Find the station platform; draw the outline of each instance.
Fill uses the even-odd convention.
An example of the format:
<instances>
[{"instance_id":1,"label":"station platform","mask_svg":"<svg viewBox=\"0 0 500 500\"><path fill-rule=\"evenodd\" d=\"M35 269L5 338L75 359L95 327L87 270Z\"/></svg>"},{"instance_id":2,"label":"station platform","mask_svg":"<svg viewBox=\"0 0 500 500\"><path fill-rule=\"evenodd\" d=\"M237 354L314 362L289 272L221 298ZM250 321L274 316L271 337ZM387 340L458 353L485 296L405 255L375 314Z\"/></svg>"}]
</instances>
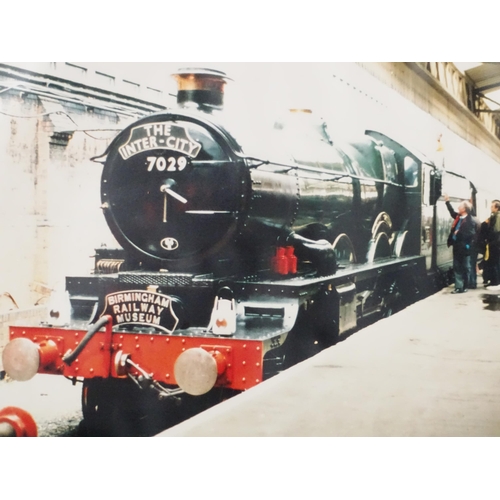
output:
<instances>
[{"instance_id":1,"label":"station platform","mask_svg":"<svg viewBox=\"0 0 500 500\"><path fill-rule=\"evenodd\" d=\"M484 303L486 291L482 286L463 294L451 294L452 285L390 317L382 320L356 333L334 346L276 376L260 385L161 433L160 437L190 436L197 437L419 437L443 436L464 437L468 436L485 437L500 436L500 312L495 303Z\"/></svg>"}]
</instances>

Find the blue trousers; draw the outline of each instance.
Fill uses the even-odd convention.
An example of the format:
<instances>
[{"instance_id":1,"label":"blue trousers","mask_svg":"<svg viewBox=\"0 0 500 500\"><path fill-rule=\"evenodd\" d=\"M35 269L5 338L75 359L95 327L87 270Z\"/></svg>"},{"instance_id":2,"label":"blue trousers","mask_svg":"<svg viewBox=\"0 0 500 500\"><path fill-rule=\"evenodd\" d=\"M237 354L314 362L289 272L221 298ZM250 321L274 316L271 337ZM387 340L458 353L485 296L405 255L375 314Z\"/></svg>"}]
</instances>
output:
<instances>
[{"instance_id":1,"label":"blue trousers","mask_svg":"<svg viewBox=\"0 0 500 500\"><path fill-rule=\"evenodd\" d=\"M472 288L476 288L477 286L477 261L478 253L474 246L470 257L470 274L468 283L468 287Z\"/></svg>"},{"instance_id":2,"label":"blue trousers","mask_svg":"<svg viewBox=\"0 0 500 500\"><path fill-rule=\"evenodd\" d=\"M471 259L470 255L466 255L460 254L454 252L453 257L453 267L455 282L455 289L463 290L469 287L469 279L471 272Z\"/></svg>"}]
</instances>

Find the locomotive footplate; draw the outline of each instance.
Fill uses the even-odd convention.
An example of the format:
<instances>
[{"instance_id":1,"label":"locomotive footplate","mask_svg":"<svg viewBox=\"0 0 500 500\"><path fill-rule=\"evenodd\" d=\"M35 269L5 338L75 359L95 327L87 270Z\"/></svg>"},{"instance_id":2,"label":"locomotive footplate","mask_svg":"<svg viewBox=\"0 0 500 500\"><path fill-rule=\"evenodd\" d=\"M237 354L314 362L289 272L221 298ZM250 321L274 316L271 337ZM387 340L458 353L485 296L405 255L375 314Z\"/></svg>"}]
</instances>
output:
<instances>
[{"instance_id":1,"label":"locomotive footplate","mask_svg":"<svg viewBox=\"0 0 500 500\"><path fill-rule=\"evenodd\" d=\"M279 280L266 280L249 282L238 282L234 284L235 295L241 297L246 313L240 315L246 318L246 328L251 325L247 313L253 309L245 303L258 297L262 305L261 320L263 321L266 315L272 315L276 304L276 297L293 301L299 308L322 291L326 291L334 296L335 306L339 308L337 321L340 334L355 329L361 324L361 320L381 311L392 300L397 297L422 293L421 284L417 283L418 277L426 276L425 258L421 256L386 258L370 263L346 265L338 269L333 276L295 277ZM273 304L268 309L264 304ZM408 303L416 298L412 296Z\"/></svg>"},{"instance_id":2,"label":"locomotive footplate","mask_svg":"<svg viewBox=\"0 0 500 500\"><path fill-rule=\"evenodd\" d=\"M337 285L349 280L356 282L360 282L381 275L405 269L422 273L425 275L425 258L420 256L412 256L395 258L391 257L380 259L370 263L355 264L351 264L339 267L336 273L330 276L320 276L306 277L300 276L278 280L256 280L251 283L245 282L237 282L236 284L242 287L253 287L255 292L266 292L269 294L275 294L288 293L295 294L300 288L305 290L309 287L316 285L321 285L327 282Z\"/></svg>"},{"instance_id":3,"label":"locomotive footplate","mask_svg":"<svg viewBox=\"0 0 500 500\"><path fill-rule=\"evenodd\" d=\"M36 373L59 374L71 378L125 378L130 375L145 376L163 384L182 387L180 365L184 374L199 365L208 365L202 376L213 377L213 385L238 390L247 389L263 381L263 366L266 353L283 345L288 335L295 325L301 308L321 291L330 291L337 301L340 312L340 331L356 328L356 318L369 310L366 299L360 308L360 300L366 288L375 289L372 282L392 276L405 276L404 269L410 275L417 276L425 265L424 257L409 257L379 261L375 263L347 266L330 277L295 277L280 280L236 281L231 284L234 299L228 314L234 316L234 331L217 330L214 325L177 329L171 333L162 333L140 325L117 325L105 313L100 319L101 323L89 337L89 322L75 320L67 327L33 326L10 326L10 342L4 350L3 362L8 374L19 380L26 380ZM225 316L214 321L231 323L231 318Z\"/></svg>"}]
</instances>

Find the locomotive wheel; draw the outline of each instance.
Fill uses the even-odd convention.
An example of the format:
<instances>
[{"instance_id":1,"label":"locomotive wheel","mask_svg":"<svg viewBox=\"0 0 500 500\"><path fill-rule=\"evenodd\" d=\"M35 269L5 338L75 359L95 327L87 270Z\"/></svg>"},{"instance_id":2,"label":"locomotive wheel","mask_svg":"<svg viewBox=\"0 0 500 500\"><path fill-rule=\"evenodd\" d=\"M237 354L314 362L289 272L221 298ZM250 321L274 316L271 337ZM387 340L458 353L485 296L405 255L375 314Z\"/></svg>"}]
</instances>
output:
<instances>
[{"instance_id":1,"label":"locomotive wheel","mask_svg":"<svg viewBox=\"0 0 500 500\"><path fill-rule=\"evenodd\" d=\"M401 231L399 232L398 232L394 240L393 245L393 254L397 257L404 256L408 254L407 247L406 249L405 243L408 241L406 237L407 237L408 231Z\"/></svg>"},{"instance_id":2,"label":"locomotive wheel","mask_svg":"<svg viewBox=\"0 0 500 500\"><path fill-rule=\"evenodd\" d=\"M383 311L383 317L388 317L402 310L408 306L414 303L425 295L425 293L422 289L421 285L416 277L412 272L402 277L393 280L389 287L387 287L387 297Z\"/></svg>"},{"instance_id":3,"label":"locomotive wheel","mask_svg":"<svg viewBox=\"0 0 500 500\"><path fill-rule=\"evenodd\" d=\"M115 437L152 436L197 414L234 395L234 391L215 388L203 396L192 396L184 394L176 398L159 399L156 392L145 389L141 389L132 381L128 379L107 379L96 378L84 380L82 394L82 410L84 419L80 426L79 434L83 436L106 436Z\"/></svg>"},{"instance_id":4,"label":"locomotive wheel","mask_svg":"<svg viewBox=\"0 0 500 500\"><path fill-rule=\"evenodd\" d=\"M93 378L84 381L82 392L82 411L84 419L80 430L82 434L86 434L90 436L127 436L142 435L141 422L146 416L140 408L140 391L131 380Z\"/></svg>"},{"instance_id":5,"label":"locomotive wheel","mask_svg":"<svg viewBox=\"0 0 500 500\"><path fill-rule=\"evenodd\" d=\"M145 389L140 389L131 379L105 379L95 378L84 381L82 392L82 411L84 419L80 430L82 435L97 436L126 437L131 436L151 436L160 432L172 424L172 418L177 417L176 406L177 400L160 400L155 392Z\"/></svg>"},{"instance_id":6,"label":"locomotive wheel","mask_svg":"<svg viewBox=\"0 0 500 500\"><path fill-rule=\"evenodd\" d=\"M337 261L340 264L346 265L351 264L357 262L357 259L353 244L347 234L343 233L337 236L332 245L336 255Z\"/></svg>"},{"instance_id":7,"label":"locomotive wheel","mask_svg":"<svg viewBox=\"0 0 500 500\"><path fill-rule=\"evenodd\" d=\"M383 317L389 317L403 309L405 307L403 294L402 294L400 286L397 280L394 280L390 285L387 290L387 297L383 309Z\"/></svg>"},{"instance_id":8,"label":"locomotive wheel","mask_svg":"<svg viewBox=\"0 0 500 500\"><path fill-rule=\"evenodd\" d=\"M285 354L283 364L283 368L286 369L315 355L322 351L327 345L322 338L315 335L316 332L307 326L301 329L300 329L298 324L289 334L284 346Z\"/></svg>"},{"instance_id":9,"label":"locomotive wheel","mask_svg":"<svg viewBox=\"0 0 500 500\"><path fill-rule=\"evenodd\" d=\"M388 235L392 233L392 229L393 225L391 218L386 212L381 212L376 218L372 227L372 238L375 239L378 234L382 232L388 234Z\"/></svg>"},{"instance_id":10,"label":"locomotive wheel","mask_svg":"<svg viewBox=\"0 0 500 500\"><path fill-rule=\"evenodd\" d=\"M392 251L388 235L382 232L377 235L375 239L370 241L370 244L367 257L367 261L371 263L379 259L386 258L391 256Z\"/></svg>"}]
</instances>

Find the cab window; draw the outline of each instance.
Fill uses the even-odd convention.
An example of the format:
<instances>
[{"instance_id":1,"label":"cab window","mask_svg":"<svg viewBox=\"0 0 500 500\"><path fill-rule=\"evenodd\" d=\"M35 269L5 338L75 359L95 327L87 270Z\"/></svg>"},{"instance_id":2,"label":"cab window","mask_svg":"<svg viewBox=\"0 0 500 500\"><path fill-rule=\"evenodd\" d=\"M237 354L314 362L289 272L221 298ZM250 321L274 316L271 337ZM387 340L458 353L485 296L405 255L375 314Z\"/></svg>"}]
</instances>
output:
<instances>
[{"instance_id":1,"label":"cab window","mask_svg":"<svg viewBox=\"0 0 500 500\"><path fill-rule=\"evenodd\" d=\"M405 186L410 187L416 187L418 184L418 164L411 156L406 156L404 160L404 166Z\"/></svg>"}]
</instances>

